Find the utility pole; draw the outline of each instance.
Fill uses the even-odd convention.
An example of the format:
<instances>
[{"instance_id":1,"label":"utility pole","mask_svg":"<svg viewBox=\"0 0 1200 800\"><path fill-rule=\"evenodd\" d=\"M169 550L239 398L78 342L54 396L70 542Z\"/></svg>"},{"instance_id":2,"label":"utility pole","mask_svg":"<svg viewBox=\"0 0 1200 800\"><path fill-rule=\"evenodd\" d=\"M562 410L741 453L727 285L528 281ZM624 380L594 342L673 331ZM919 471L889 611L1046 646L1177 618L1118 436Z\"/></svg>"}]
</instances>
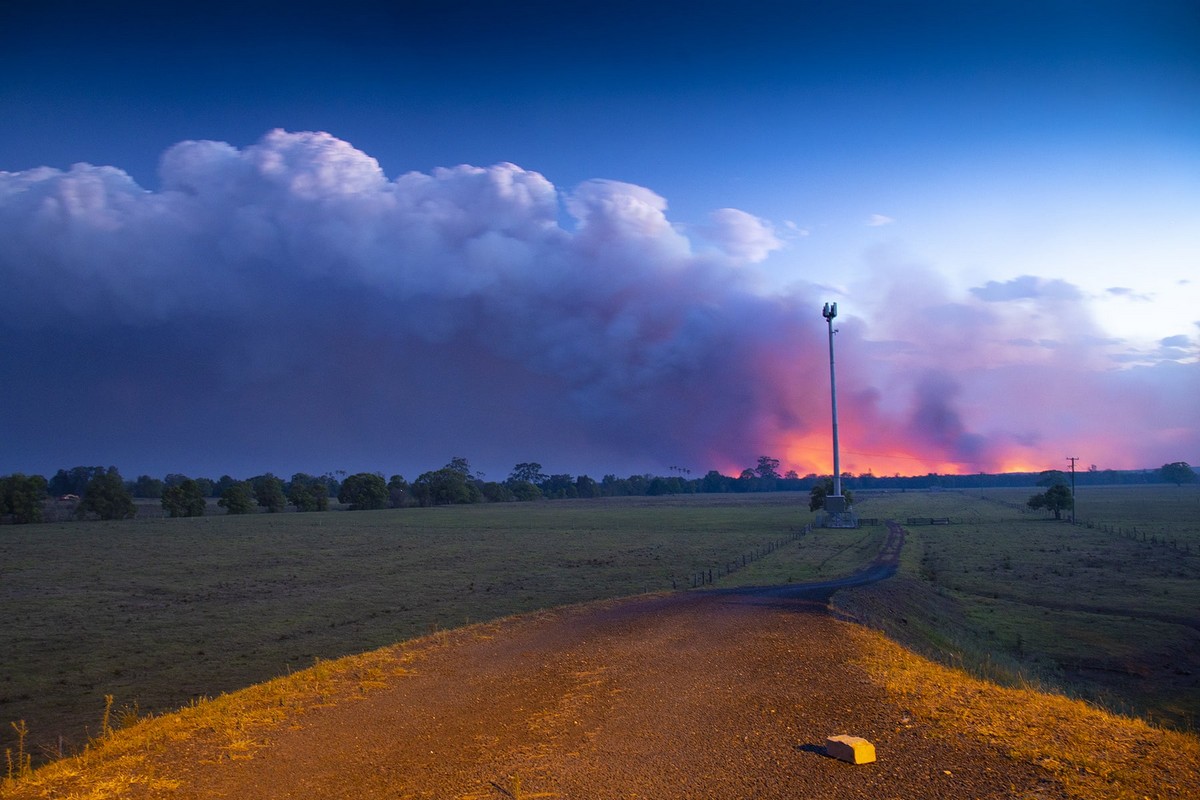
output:
<instances>
[{"instance_id":1,"label":"utility pole","mask_svg":"<svg viewBox=\"0 0 1200 800\"><path fill-rule=\"evenodd\" d=\"M1075 483L1075 465L1078 460L1078 457L1066 457L1070 463L1071 481L1071 494L1072 498L1071 515L1071 521L1073 525L1076 518Z\"/></svg>"},{"instance_id":2,"label":"utility pole","mask_svg":"<svg viewBox=\"0 0 1200 800\"><path fill-rule=\"evenodd\" d=\"M834 349L834 334L833 321L837 314L837 302L831 304L826 302L822 313L828 324L831 384L832 422L833 469L833 495L826 498L826 510L833 513L842 513L845 509L845 504L841 489L840 465L838 441L838 419L836 393Z\"/></svg>"}]
</instances>

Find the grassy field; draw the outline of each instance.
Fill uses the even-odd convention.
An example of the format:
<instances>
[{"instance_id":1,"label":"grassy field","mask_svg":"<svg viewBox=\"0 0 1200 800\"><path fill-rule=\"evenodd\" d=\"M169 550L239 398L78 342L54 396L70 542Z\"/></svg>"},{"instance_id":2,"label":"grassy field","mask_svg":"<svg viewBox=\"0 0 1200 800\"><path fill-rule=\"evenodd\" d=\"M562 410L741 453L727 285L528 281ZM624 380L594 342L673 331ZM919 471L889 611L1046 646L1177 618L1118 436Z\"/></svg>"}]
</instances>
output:
<instances>
[{"instance_id":1,"label":"grassy field","mask_svg":"<svg viewBox=\"0 0 1200 800\"><path fill-rule=\"evenodd\" d=\"M949 517L954 525L907 525L909 535L898 577L886 583L839 593L837 605L919 651L949 663L960 663L983 675L1008 682L1031 681L1179 727L1194 729L1200 720L1200 486L1089 488L1079 494L1079 525L1058 522L1022 508L1032 489L880 494L858 504L860 513L906 520L910 517Z\"/></svg>"},{"instance_id":2,"label":"grassy field","mask_svg":"<svg viewBox=\"0 0 1200 800\"><path fill-rule=\"evenodd\" d=\"M159 712L313 665L314 661L360 652L433 631L550 606L687 586L690 576L702 570L716 573L808 523L807 495L748 496L733 495L547 502L367 512L261 515L10 526L0 528L0 633L5 654L0 665L0 748L11 746L17 737L8 722L27 721L31 748L38 753L72 752L98 729L107 694L116 697L116 712Z\"/></svg>"},{"instance_id":3,"label":"grassy field","mask_svg":"<svg viewBox=\"0 0 1200 800\"><path fill-rule=\"evenodd\" d=\"M9 526L0 529L0 636L5 649L0 678L0 749L17 739L8 721L28 722L28 747L41 755L71 752L99 730L106 695L114 695L116 716L168 710L350 653L357 653L430 632L555 605L688 586L694 574L712 570L718 586L823 580L851 573L873 558L886 533L881 525L850 531L816 530L767 553L766 546L798 532L811 520L805 495L721 495L666 498L637 498L366 512ZM1030 680L1182 727L1195 726L1200 706L1200 487L1089 488L1079 494L1081 525L1056 522L1022 508L1033 489L863 494L857 507L864 518L949 517L954 525L911 525L899 575L883 584L838 593L836 605L917 651L1005 682Z\"/></svg>"}]
</instances>

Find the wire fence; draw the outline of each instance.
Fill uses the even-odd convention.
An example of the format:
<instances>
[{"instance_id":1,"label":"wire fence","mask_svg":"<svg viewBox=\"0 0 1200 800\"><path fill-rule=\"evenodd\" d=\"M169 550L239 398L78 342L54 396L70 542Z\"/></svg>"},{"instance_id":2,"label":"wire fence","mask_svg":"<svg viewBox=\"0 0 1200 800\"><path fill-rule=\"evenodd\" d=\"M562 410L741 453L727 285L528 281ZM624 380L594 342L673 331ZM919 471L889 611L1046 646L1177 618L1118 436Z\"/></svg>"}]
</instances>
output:
<instances>
[{"instance_id":1,"label":"wire fence","mask_svg":"<svg viewBox=\"0 0 1200 800\"><path fill-rule=\"evenodd\" d=\"M740 558L711 567L692 572L687 579L691 589L713 584L717 580L732 574L767 556L788 544L797 541L812 530L812 526L807 524L800 528L794 529L789 535L768 542L764 545L749 552L742 554ZM672 578L672 589L678 588L677 582Z\"/></svg>"}]
</instances>

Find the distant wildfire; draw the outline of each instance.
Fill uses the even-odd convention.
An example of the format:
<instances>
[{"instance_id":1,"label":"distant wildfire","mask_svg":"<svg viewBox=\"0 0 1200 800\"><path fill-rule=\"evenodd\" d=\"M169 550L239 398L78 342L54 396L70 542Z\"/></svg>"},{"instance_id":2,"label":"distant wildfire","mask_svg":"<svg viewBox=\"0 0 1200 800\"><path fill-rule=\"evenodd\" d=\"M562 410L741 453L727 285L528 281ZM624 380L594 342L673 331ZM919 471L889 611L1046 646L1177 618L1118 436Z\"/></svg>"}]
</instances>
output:
<instances>
[{"instance_id":1,"label":"distant wildfire","mask_svg":"<svg viewBox=\"0 0 1200 800\"><path fill-rule=\"evenodd\" d=\"M0 174L0 276L6 296L0 369L6 412L0 425L7 461L34 452L53 463L144 463L149 452L167 469L382 469L408 464L436 466L459 454L495 474L528 459L572 473L661 470L670 464L741 471L765 453L802 474L831 470L827 336L820 303L841 298L838 377L844 471L913 474L1040 469L1073 454L1103 467L1132 468L1200 457L1197 360L1167 360L1119 370L1084 307L1061 282L1024 280L1019 293L990 290L957 296L931 270L884 252L868 254L874 279L833 292L811 279L785 292L764 290L756 266L784 246L772 223L736 209L718 209L701 231L671 222L664 199L644 187L599 179L562 191L540 174L509 164L409 172L389 181L373 158L329 134L274 131L244 150L211 140L181 142L162 156L160 189L145 190L117 168L86 165ZM13 461L0 469L37 469Z\"/></svg>"}]
</instances>

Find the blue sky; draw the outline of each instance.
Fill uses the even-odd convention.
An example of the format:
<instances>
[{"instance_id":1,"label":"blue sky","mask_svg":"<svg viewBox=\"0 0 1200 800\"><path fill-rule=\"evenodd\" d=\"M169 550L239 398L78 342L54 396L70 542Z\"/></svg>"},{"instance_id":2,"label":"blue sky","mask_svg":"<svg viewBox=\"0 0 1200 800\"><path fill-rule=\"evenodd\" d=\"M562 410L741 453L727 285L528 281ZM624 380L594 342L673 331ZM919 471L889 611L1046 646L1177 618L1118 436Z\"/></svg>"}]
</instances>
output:
<instances>
[{"instance_id":1,"label":"blue sky","mask_svg":"<svg viewBox=\"0 0 1200 800\"><path fill-rule=\"evenodd\" d=\"M1106 468L1200 460L1200 101L1200 8L1189 2L749 2L732 3L218 3L186 8L144 3L14 2L0 8L1 277L11 310L0 322L4 449L0 471L50 472L80 463L116 463L125 473L374 470L415 474L462 454L495 479L519 461L539 460L554 472L741 469L766 452L803 472L828 468L823 301L841 305L847 465L852 471L925 472L1056 466L1069 454Z\"/></svg>"}]
</instances>

